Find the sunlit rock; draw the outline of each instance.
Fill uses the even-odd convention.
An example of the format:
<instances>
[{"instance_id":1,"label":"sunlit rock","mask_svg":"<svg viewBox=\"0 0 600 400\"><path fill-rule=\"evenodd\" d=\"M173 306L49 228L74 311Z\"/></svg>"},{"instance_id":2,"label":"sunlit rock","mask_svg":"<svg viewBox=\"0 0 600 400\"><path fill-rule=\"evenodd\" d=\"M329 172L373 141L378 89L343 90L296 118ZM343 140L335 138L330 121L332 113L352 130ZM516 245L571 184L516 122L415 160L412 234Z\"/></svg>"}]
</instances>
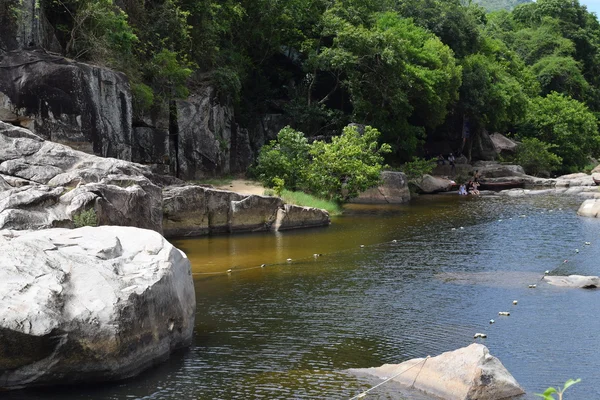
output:
<instances>
[{"instance_id":1,"label":"sunlit rock","mask_svg":"<svg viewBox=\"0 0 600 400\"><path fill-rule=\"evenodd\" d=\"M450 400L498 400L520 395L525 393L513 376L509 373L498 359L489 354L488 348L480 344L474 344L454 351L444 353L436 357L413 359L400 364L387 364L377 368L355 369L349 371L361 375L370 375L382 379L387 379L397 375L393 380L401 384L440 398Z\"/></svg>"},{"instance_id":2,"label":"sunlit rock","mask_svg":"<svg viewBox=\"0 0 600 400\"><path fill-rule=\"evenodd\" d=\"M191 344L196 302L189 261L186 256L154 231L128 227L87 227L73 230L59 229L26 232L0 231L0 336L0 389L13 389L21 387L122 379L133 376L168 357L171 351Z\"/></svg>"},{"instance_id":3,"label":"sunlit rock","mask_svg":"<svg viewBox=\"0 0 600 400\"><path fill-rule=\"evenodd\" d=\"M600 278L597 276L591 276L572 275L568 276L547 276L543 279L548 283L555 286L567 287L572 288L596 288L600 287Z\"/></svg>"}]
</instances>

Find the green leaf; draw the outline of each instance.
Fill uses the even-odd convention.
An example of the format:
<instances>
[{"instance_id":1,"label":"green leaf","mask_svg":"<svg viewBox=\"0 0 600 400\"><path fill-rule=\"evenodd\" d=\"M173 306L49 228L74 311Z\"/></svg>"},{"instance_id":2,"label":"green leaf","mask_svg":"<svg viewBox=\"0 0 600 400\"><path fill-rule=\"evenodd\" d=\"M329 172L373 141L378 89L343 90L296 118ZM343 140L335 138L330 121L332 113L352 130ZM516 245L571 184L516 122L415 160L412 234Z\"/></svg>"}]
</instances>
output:
<instances>
[{"instance_id":1,"label":"green leaf","mask_svg":"<svg viewBox=\"0 0 600 400\"><path fill-rule=\"evenodd\" d=\"M564 392L566 389L575 384L581 382L581 378L579 378L575 380L571 379L567 380L564 386L562 391Z\"/></svg>"}]
</instances>

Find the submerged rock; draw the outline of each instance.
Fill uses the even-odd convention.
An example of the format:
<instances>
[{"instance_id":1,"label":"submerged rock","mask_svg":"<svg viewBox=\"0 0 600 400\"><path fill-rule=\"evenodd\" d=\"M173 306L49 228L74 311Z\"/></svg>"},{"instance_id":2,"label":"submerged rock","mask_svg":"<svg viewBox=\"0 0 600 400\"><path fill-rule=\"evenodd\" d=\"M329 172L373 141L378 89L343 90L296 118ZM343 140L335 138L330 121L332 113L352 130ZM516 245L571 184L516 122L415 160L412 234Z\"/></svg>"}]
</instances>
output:
<instances>
[{"instance_id":1,"label":"submerged rock","mask_svg":"<svg viewBox=\"0 0 600 400\"><path fill-rule=\"evenodd\" d=\"M571 275L569 276L545 276L544 280L548 283L555 286L567 287L572 288L582 288L587 289L600 287L600 278L597 276L591 276Z\"/></svg>"},{"instance_id":2,"label":"submerged rock","mask_svg":"<svg viewBox=\"0 0 600 400\"><path fill-rule=\"evenodd\" d=\"M491 356L486 346L479 344L471 344L470 346L429 358L419 358L410 360L400 364L387 364L377 368L355 369L349 371L359 374L375 376L381 379L387 379L399 374L392 380L401 384L447 400L499 400L523 394L523 390L513 377L496 357Z\"/></svg>"},{"instance_id":3,"label":"submerged rock","mask_svg":"<svg viewBox=\"0 0 600 400\"><path fill-rule=\"evenodd\" d=\"M0 339L0 389L14 389L23 387L121 379L133 376L168 357L172 351L191 344L195 312L195 296L189 261L184 253L175 248L156 232L130 227L87 227L74 230L57 229L29 232L0 231Z\"/></svg>"}]
</instances>

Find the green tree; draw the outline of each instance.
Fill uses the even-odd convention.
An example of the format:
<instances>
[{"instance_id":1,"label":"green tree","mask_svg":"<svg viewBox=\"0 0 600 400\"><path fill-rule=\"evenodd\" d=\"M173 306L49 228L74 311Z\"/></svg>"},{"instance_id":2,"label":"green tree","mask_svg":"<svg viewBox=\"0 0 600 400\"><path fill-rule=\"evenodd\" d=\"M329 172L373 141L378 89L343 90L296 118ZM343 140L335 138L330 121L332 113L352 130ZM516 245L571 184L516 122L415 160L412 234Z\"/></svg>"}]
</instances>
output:
<instances>
[{"instance_id":1,"label":"green tree","mask_svg":"<svg viewBox=\"0 0 600 400\"><path fill-rule=\"evenodd\" d=\"M331 46L322 48L309 61L340 77L342 84L349 94L352 101L354 120L378 127L383 134L383 139L392 144L398 155L406 157L412 155L423 138L424 127L434 127L443 122L449 107L457 97L457 90L460 85L460 68L456 63L452 51L432 34L394 13L375 14L370 25L356 25L343 17L347 11L331 8L323 15L324 35L332 38Z\"/></svg>"},{"instance_id":2,"label":"green tree","mask_svg":"<svg viewBox=\"0 0 600 400\"><path fill-rule=\"evenodd\" d=\"M303 177L303 187L311 193L319 197L340 202L346 201L378 183L383 165L383 155L391 150L390 146L386 144L380 146L377 142L380 134L378 130L369 126L365 127L362 135L355 126L347 126L343 131L341 135L333 138L331 143L316 140L312 145L310 150L311 160Z\"/></svg>"},{"instance_id":3,"label":"green tree","mask_svg":"<svg viewBox=\"0 0 600 400\"><path fill-rule=\"evenodd\" d=\"M63 41L65 54L73 58L92 61L98 64L127 69L127 62L131 61L134 47L139 41L128 22L127 14L111 0L44 0L44 6L47 11L55 20L65 22L56 24L59 36Z\"/></svg>"},{"instance_id":4,"label":"green tree","mask_svg":"<svg viewBox=\"0 0 600 400\"><path fill-rule=\"evenodd\" d=\"M253 173L265 186L272 187L277 184L281 185L280 180L283 180L283 184L286 189L292 190L296 190L302 182L303 174L309 163L309 154L310 146L307 141L302 132L297 131L287 126L280 131L277 138L261 148Z\"/></svg>"},{"instance_id":5,"label":"green tree","mask_svg":"<svg viewBox=\"0 0 600 400\"><path fill-rule=\"evenodd\" d=\"M545 143L536 138L524 138L518 148L515 157L513 161L519 165L521 165L528 174L538 176L543 173L551 173L561 168L562 158L553 153L552 150L558 146Z\"/></svg>"},{"instance_id":6,"label":"green tree","mask_svg":"<svg viewBox=\"0 0 600 400\"><path fill-rule=\"evenodd\" d=\"M552 91L547 97L539 97L532 100L526 119L520 130L522 136L538 138L540 141L557 146L552 149L555 154L562 158L563 162L561 172L567 172L581 170L588 163L588 157L597 156L600 149L600 135L598 131L598 121L586 105L569 97Z\"/></svg>"}]
</instances>

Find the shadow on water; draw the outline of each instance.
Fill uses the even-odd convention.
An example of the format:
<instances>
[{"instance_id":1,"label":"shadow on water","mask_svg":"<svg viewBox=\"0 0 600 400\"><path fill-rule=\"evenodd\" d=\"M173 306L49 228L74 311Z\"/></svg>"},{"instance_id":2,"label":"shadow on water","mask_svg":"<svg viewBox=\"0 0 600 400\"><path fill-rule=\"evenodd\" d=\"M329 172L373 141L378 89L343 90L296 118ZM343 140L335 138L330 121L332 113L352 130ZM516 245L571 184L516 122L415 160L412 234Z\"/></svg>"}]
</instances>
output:
<instances>
[{"instance_id":1,"label":"shadow on water","mask_svg":"<svg viewBox=\"0 0 600 400\"><path fill-rule=\"evenodd\" d=\"M576 217L579 199L549 196L524 199L486 198L458 198L454 196L423 196L408 206L351 206L327 228L285 232L179 240L174 243L188 254L193 266L197 299L196 334L191 348L135 379L100 387L63 389L54 392L62 399L348 399L376 383L347 373L346 369L377 366L432 355L469 345L475 332L488 333L485 343L530 394L561 384L568 378L582 378L583 382L569 389L568 400L600 398L600 361L594 350L599 338L600 322L595 318L600 302L599 290L570 290L548 286L540 279L546 269L555 274L599 275L600 221ZM369 395L368 399L416 399L393 385L385 385ZM37 392L14 392L6 399L52 399ZM511 311L510 317L498 317L498 311ZM537 289L527 289L530 283L538 283Z\"/></svg>"}]
</instances>

